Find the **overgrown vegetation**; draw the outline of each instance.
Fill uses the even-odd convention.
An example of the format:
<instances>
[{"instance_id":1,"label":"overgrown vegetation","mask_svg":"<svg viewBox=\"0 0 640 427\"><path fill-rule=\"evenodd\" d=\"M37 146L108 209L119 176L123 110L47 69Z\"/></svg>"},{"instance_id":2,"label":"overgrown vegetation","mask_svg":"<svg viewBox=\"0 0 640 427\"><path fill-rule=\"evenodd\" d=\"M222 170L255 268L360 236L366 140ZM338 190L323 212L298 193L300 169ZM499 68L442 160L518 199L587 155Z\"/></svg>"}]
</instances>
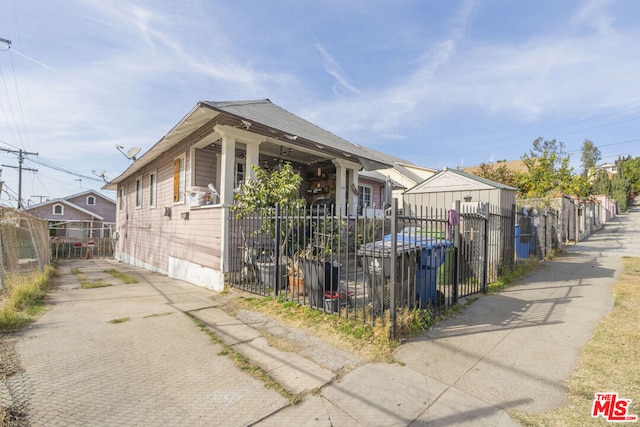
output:
<instances>
[{"instance_id":1,"label":"overgrown vegetation","mask_svg":"<svg viewBox=\"0 0 640 427\"><path fill-rule=\"evenodd\" d=\"M123 323L129 321L130 319L130 317L126 317L122 318L118 318L114 319L108 321L108 323L115 324Z\"/></svg>"},{"instance_id":2,"label":"overgrown vegetation","mask_svg":"<svg viewBox=\"0 0 640 427\"><path fill-rule=\"evenodd\" d=\"M73 267L71 270L72 274L74 274L78 280L82 289L90 289L94 288L107 287L112 285L105 282L101 278L90 280L88 278L79 268Z\"/></svg>"},{"instance_id":3,"label":"overgrown vegetation","mask_svg":"<svg viewBox=\"0 0 640 427\"><path fill-rule=\"evenodd\" d=\"M128 275L117 270L118 269L111 269L105 270L105 273L107 273L114 277L119 279L125 284L133 284L138 283L138 280L134 277Z\"/></svg>"},{"instance_id":4,"label":"overgrown vegetation","mask_svg":"<svg viewBox=\"0 0 640 427\"><path fill-rule=\"evenodd\" d=\"M52 264L45 267L43 271L26 276L23 276L18 279L8 280L7 287L7 293L1 296L0 321L0 331L5 332L17 330L29 323L37 318L44 308L43 302L49 281L56 274L57 270L56 265Z\"/></svg>"},{"instance_id":5,"label":"overgrown vegetation","mask_svg":"<svg viewBox=\"0 0 640 427\"><path fill-rule=\"evenodd\" d=\"M603 418L592 418L591 413L594 396L596 392L617 392L620 398L633 399L627 414L640 415L640 341L640 330L637 326L640 322L640 289L637 278L640 274L640 258L625 257L623 261L623 269L618 282L612 288L614 303L612 312L599 323L590 342L583 348L579 365L568 382L568 404L550 413L538 414L513 411L510 415L524 426L568 426L607 425Z\"/></svg>"}]
</instances>

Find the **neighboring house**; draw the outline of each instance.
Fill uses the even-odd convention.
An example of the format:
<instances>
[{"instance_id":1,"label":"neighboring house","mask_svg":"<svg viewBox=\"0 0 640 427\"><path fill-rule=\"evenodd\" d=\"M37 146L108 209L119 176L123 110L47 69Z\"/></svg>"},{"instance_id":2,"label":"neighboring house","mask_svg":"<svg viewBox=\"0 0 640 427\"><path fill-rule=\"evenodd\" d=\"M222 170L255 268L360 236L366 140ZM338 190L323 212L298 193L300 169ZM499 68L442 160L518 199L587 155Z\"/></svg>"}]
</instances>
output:
<instances>
[{"instance_id":1,"label":"neighboring house","mask_svg":"<svg viewBox=\"0 0 640 427\"><path fill-rule=\"evenodd\" d=\"M359 170L387 169L392 165L378 156L323 129L273 104L268 99L250 101L200 102L162 138L123 173L104 187L117 192L117 225L118 239L115 256L120 260L216 290L222 290L230 267L229 258L237 256L239 248L230 246L229 214L234 201L234 192L246 178L255 176L252 166L275 168L287 161L304 177L301 192L309 204L331 202L341 213L356 214L358 209Z\"/></svg>"},{"instance_id":2,"label":"neighboring house","mask_svg":"<svg viewBox=\"0 0 640 427\"><path fill-rule=\"evenodd\" d=\"M84 238L111 237L116 221L116 202L96 191L86 191L63 198L53 199L28 207L25 211L48 221L51 236L65 238Z\"/></svg>"},{"instance_id":3,"label":"neighboring house","mask_svg":"<svg viewBox=\"0 0 640 427\"><path fill-rule=\"evenodd\" d=\"M598 171L602 170L607 172L609 175L617 173L617 167L615 164L609 163L604 163L596 167L597 172Z\"/></svg>"},{"instance_id":4,"label":"neighboring house","mask_svg":"<svg viewBox=\"0 0 640 427\"><path fill-rule=\"evenodd\" d=\"M478 204L487 204L510 210L516 204L516 193L517 189L506 185L454 169L445 168L440 172L405 192L404 197L404 202L413 213L421 208L429 208L452 209L456 201L460 201L463 208L476 208L480 209Z\"/></svg>"}]
</instances>

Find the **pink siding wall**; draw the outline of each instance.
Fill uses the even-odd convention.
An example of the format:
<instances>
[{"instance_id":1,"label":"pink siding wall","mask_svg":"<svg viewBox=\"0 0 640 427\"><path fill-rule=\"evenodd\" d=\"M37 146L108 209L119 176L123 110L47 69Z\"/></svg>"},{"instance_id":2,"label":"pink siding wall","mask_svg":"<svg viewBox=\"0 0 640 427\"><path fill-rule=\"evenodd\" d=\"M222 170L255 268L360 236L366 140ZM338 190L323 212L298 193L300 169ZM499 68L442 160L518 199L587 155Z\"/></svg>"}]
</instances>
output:
<instances>
[{"instance_id":1,"label":"pink siding wall","mask_svg":"<svg viewBox=\"0 0 640 427\"><path fill-rule=\"evenodd\" d=\"M221 239L223 207L191 208L186 204L173 204L173 160L182 154L186 154L186 190L192 185L190 181L192 160L187 146L183 144L165 153L141 172L124 183L125 193L124 209L117 211L117 230L119 234L118 250L140 261L144 262L164 271L169 270L169 257L174 257L217 270L221 270ZM157 188L156 207L149 207L149 173L157 171ZM140 176L143 181L143 199L141 208L135 207L135 182ZM164 215L165 207L171 209L171 217ZM182 213L188 213L189 219L181 219Z\"/></svg>"},{"instance_id":2,"label":"pink siding wall","mask_svg":"<svg viewBox=\"0 0 640 427\"><path fill-rule=\"evenodd\" d=\"M358 182L358 186L369 186L372 190L372 196L371 203L377 207L375 208L380 208L381 204L381 188L384 187L384 183L382 182L365 178L359 177Z\"/></svg>"}]
</instances>

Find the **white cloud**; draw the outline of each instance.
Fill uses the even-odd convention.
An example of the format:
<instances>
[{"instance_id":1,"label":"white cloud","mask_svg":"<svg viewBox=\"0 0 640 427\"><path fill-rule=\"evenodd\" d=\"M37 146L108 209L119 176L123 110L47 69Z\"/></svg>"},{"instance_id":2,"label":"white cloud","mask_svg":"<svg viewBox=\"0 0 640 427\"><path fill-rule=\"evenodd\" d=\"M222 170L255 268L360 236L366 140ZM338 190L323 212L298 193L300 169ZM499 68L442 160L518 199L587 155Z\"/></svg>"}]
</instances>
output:
<instances>
[{"instance_id":1,"label":"white cloud","mask_svg":"<svg viewBox=\"0 0 640 427\"><path fill-rule=\"evenodd\" d=\"M317 50L321 53L323 60L324 67L328 74L329 74L336 79L340 86L357 95L361 95L361 92L358 88L354 86L344 74L340 66L337 62L328 52L324 46L320 43L316 42L315 46Z\"/></svg>"}]
</instances>

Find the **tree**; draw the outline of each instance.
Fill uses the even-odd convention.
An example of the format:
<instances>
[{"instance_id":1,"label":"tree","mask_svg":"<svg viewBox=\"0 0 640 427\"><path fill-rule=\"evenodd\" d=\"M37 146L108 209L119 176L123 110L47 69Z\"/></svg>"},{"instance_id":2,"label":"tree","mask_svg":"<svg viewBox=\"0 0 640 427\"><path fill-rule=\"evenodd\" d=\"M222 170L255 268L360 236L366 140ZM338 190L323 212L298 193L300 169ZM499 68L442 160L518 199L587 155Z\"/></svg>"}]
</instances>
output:
<instances>
[{"instance_id":1,"label":"tree","mask_svg":"<svg viewBox=\"0 0 640 427\"><path fill-rule=\"evenodd\" d=\"M585 139L582 148L581 162L582 166L582 177L587 178L593 175L598 161L601 160L601 154L600 150L596 147L592 141Z\"/></svg>"},{"instance_id":2,"label":"tree","mask_svg":"<svg viewBox=\"0 0 640 427\"><path fill-rule=\"evenodd\" d=\"M291 164L287 163L279 169L271 171L263 169L256 165L252 166L255 173L256 179L249 178L241 185L241 191L235 196L236 204L232 209L236 212L238 219L255 212L266 218L273 218L271 211L277 204L283 209L292 211L305 205L305 200L299 197L300 186L303 178L295 172ZM271 237L275 238L275 220L263 220L261 231L267 232Z\"/></svg>"},{"instance_id":3,"label":"tree","mask_svg":"<svg viewBox=\"0 0 640 427\"><path fill-rule=\"evenodd\" d=\"M235 197L237 204L235 210L242 209L244 213L251 213L260 212L264 209L275 207L277 203L283 208L296 208L304 206L305 200L299 197L300 186L302 182L302 178L299 174L295 172L291 164L287 163L282 168L271 171L259 167L255 165L252 167L255 173L256 179L249 178L242 186L241 190Z\"/></svg>"},{"instance_id":4,"label":"tree","mask_svg":"<svg viewBox=\"0 0 640 427\"><path fill-rule=\"evenodd\" d=\"M564 143L554 140L544 140L538 137L533 143L533 147L529 153L522 156L522 160L527 168L527 172L523 174L520 183L521 196L529 197L544 197L555 191L572 194L577 194L581 192L581 182L573 175L573 168L569 166L570 155L564 152Z\"/></svg>"},{"instance_id":5,"label":"tree","mask_svg":"<svg viewBox=\"0 0 640 427\"><path fill-rule=\"evenodd\" d=\"M611 189L612 191L611 181L607 172L603 170L599 170L601 171L596 172L592 188L592 194L599 195L603 194L604 195L611 196Z\"/></svg>"},{"instance_id":6,"label":"tree","mask_svg":"<svg viewBox=\"0 0 640 427\"><path fill-rule=\"evenodd\" d=\"M520 174L510 169L504 164L493 164L481 163L479 169L475 174L480 177L487 179L506 185L518 188Z\"/></svg>"},{"instance_id":7,"label":"tree","mask_svg":"<svg viewBox=\"0 0 640 427\"><path fill-rule=\"evenodd\" d=\"M630 156L625 157L627 158L622 159L621 165L622 172L624 176L628 181L632 192L636 194L640 194L640 157L633 158Z\"/></svg>"}]
</instances>

